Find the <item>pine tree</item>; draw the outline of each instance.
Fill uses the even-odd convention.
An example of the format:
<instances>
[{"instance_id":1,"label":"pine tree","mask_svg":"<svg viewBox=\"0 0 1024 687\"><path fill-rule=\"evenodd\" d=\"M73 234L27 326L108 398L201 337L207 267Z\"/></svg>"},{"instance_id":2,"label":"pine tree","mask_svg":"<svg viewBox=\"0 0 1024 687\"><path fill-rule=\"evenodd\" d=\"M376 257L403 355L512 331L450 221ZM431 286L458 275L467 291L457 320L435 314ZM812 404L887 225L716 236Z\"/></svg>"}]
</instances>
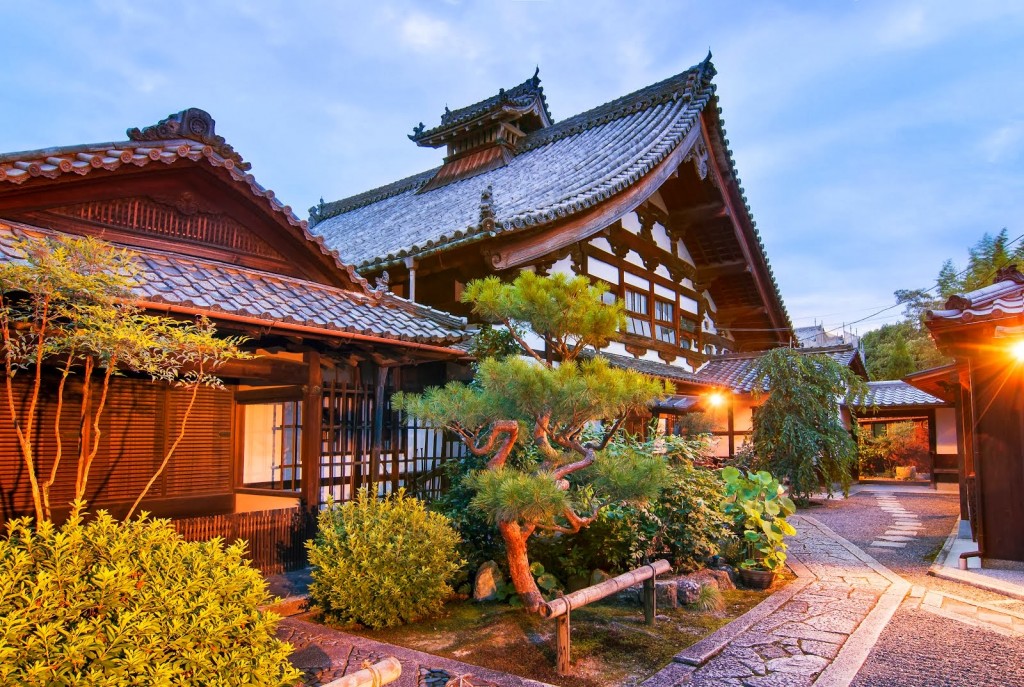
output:
<instances>
[{"instance_id":1,"label":"pine tree","mask_svg":"<svg viewBox=\"0 0 1024 687\"><path fill-rule=\"evenodd\" d=\"M669 391L664 384L634 372L610 367L604 358L584 356L587 347L602 348L625 323L622 304L608 305L602 301L603 288L582 277L551 276L546 279L525 271L512 283L503 283L494 276L468 284L462 298L484 319L504 325L525 355L483 359L471 384L453 383L415 395L396 395L395 404L406 412L457 433L475 456L490 456L484 469L468 478L476 493L472 502L497 526L505 543L511 579L527 610L536 611L543 599L530 570L526 541L537 531L574 533L594 522L601 507L610 502L641 502L658 495L668 472L663 458L638 451L606 452L606 448L626 416L644 409ZM597 421L605 421L605 428L588 440L588 430ZM540 338L544 346L533 347L528 330Z\"/></svg>"}]
</instances>

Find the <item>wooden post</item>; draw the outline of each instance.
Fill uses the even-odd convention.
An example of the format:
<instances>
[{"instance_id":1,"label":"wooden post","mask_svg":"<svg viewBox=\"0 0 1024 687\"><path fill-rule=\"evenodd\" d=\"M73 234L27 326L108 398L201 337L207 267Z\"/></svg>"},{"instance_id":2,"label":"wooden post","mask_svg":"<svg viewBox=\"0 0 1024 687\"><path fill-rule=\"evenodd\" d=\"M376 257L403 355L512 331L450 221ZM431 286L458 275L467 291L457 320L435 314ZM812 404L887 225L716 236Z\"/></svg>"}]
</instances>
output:
<instances>
[{"instance_id":1,"label":"wooden post","mask_svg":"<svg viewBox=\"0 0 1024 687\"><path fill-rule=\"evenodd\" d=\"M380 470L380 457L383 440L383 422L385 389L389 368L384 366L379 366L377 370L377 377L374 392L374 402L373 433L372 444L370 448L370 461L368 482L373 496L377 496L377 482Z\"/></svg>"},{"instance_id":2,"label":"wooden post","mask_svg":"<svg viewBox=\"0 0 1024 687\"><path fill-rule=\"evenodd\" d=\"M656 585L655 587L656 576L653 576L643 581L643 604L645 620L645 625L653 625L656 613Z\"/></svg>"},{"instance_id":3,"label":"wooden post","mask_svg":"<svg viewBox=\"0 0 1024 687\"><path fill-rule=\"evenodd\" d=\"M571 668L570 612L566 611L563 615L558 616L556 620L556 651L557 655L556 664L558 675L569 675Z\"/></svg>"},{"instance_id":4,"label":"wooden post","mask_svg":"<svg viewBox=\"0 0 1024 687\"><path fill-rule=\"evenodd\" d=\"M320 504L320 465L322 449L322 418L323 408L322 385L322 373L319 351L305 351L303 360L308 366L308 376L303 391L300 457L301 455L301 494L307 508L313 510L318 509Z\"/></svg>"}]
</instances>

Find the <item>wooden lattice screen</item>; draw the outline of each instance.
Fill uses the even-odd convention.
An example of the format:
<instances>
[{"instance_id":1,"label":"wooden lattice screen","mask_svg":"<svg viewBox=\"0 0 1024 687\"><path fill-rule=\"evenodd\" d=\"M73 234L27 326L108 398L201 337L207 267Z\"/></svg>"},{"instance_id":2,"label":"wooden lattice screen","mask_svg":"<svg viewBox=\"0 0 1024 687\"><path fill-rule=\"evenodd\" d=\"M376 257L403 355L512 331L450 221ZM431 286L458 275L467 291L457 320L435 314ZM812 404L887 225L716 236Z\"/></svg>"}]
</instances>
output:
<instances>
[{"instance_id":1,"label":"wooden lattice screen","mask_svg":"<svg viewBox=\"0 0 1024 687\"><path fill-rule=\"evenodd\" d=\"M464 455L464 446L455 438L436 428L430 427L393 409L390 401L393 391L385 391L379 462L376 474L372 474L371 466L376 398L373 386L333 383L325 387L323 399L322 446L320 469L320 498L322 503L329 496L339 502L349 500L361 486L375 484L377 495L383 495L404 486L412 494L428 500L437 497L445 486L442 466L449 458Z\"/></svg>"}]
</instances>

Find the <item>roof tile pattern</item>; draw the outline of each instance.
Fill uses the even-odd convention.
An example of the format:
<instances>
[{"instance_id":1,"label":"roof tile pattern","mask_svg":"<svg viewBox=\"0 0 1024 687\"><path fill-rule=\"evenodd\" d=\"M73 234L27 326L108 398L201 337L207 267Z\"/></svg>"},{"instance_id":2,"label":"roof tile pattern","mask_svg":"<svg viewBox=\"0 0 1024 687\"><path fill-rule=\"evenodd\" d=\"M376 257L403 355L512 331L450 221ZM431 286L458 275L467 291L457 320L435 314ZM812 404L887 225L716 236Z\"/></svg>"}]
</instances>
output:
<instances>
[{"instance_id":1,"label":"roof tile pattern","mask_svg":"<svg viewBox=\"0 0 1024 687\"><path fill-rule=\"evenodd\" d=\"M210 314L214 318L220 313L253 318L264 321L269 326L287 329L291 325L316 328L326 333L357 334L391 339L443 345L460 341L465 336L464 321L441 312L411 303L390 294L384 294L377 297L290 277L167 252L132 248L144 282L134 290L141 302L179 306ZM20 224L0 222L0 260L20 260L25 256L16 245L19 239L39 240L67 235Z\"/></svg>"},{"instance_id":2,"label":"roof tile pattern","mask_svg":"<svg viewBox=\"0 0 1024 687\"><path fill-rule=\"evenodd\" d=\"M925 312L925 320L930 328L936 329L959 325L965 325L977 322L1006 320L1005 324L1014 326L1024 313L1024 276L1014 266L999 270L994 283L971 292L950 297L942 310L933 310Z\"/></svg>"},{"instance_id":3,"label":"roof tile pattern","mask_svg":"<svg viewBox=\"0 0 1024 687\"><path fill-rule=\"evenodd\" d=\"M592 357L599 355L607 360L612 366L624 369L633 370L654 377L693 384L698 384L702 383L693 373L673 365L640 358L634 358L602 351L596 354L592 351L588 350L583 352L583 357Z\"/></svg>"},{"instance_id":4,"label":"roof tile pattern","mask_svg":"<svg viewBox=\"0 0 1024 687\"><path fill-rule=\"evenodd\" d=\"M298 218L291 208L276 198L274 191L263 187L246 170L249 163L237 163L242 159L224 145L216 147L202 142L183 138L169 140L127 141L59 147L40 150L0 154L0 184L21 185L36 179L50 180L67 175L83 176L103 170L110 172L126 167L144 167L157 164L173 165L182 161L203 162L213 167L225 170L233 181L242 185L249 194L264 201L272 212L279 214L319 251L330 258L338 268L348 273L353 282L368 290L366 282L351 266L343 262L336 251L328 247L321 236L310 232L306 221Z\"/></svg>"},{"instance_id":5,"label":"roof tile pattern","mask_svg":"<svg viewBox=\"0 0 1024 687\"><path fill-rule=\"evenodd\" d=\"M419 255L456 244L550 222L590 208L632 185L667 157L697 123L701 111L713 97L713 67L708 60L681 74L590 111L528 134L518 145L518 154L504 167L422 193L417 192L436 169L354 197L311 209L314 230L359 268L391 264L409 255ZM480 195L489 185L493 187L494 230L480 222Z\"/></svg>"},{"instance_id":6,"label":"roof tile pattern","mask_svg":"<svg viewBox=\"0 0 1024 687\"><path fill-rule=\"evenodd\" d=\"M865 407L876 406L880 408L887 408L909 406L942 406L949 405L945 401L900 380L868 382L869 391L865 398L858 398L853 405L859 407Z\"/></svg>"},{"instance_id":7,"label":"roof tile pattern","mask_svg":"<svg viewBox=\"0 0 1024 687\"><path fill-rule=\"evenodd\" d=\"M734 354L719 356L710 359L694 373L696 380L702 383L727 388L736 392L749 393L754 390L757 364L765 352ZM857 349L851 346L794 349L800 354L825 354L844 366L850 366L859 355Z\"/></svg>"}]
</instances>

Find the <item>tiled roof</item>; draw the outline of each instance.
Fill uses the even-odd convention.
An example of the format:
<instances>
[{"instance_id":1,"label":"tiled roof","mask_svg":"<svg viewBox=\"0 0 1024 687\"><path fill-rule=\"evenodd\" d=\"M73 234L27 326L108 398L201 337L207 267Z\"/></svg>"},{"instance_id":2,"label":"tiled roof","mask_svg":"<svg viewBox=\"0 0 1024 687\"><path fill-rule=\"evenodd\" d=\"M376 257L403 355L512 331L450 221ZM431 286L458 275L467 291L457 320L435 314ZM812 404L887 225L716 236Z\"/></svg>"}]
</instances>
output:
<instances>
[{"instance_id":1,"label":"tiled roof","mask_svg":"<svg viewBox=\"0 0 1024 687\"><path fill-rule=\"evenodd\" d=\"M694 373L696 380L701 383L728 388L736 392L749 393L754 390L757 364L765 352L741 353L718 356L710 359ZM859 362L859 352L854 346L837 346L835 347L793 349L798 353L807 355L818 354L827 355L843 366L856 366Z\"/></svg>"},{"instance_id":2,"label":"tiled roof","mask_svg":"<svg viewBox=\"0 0 1024 687\"><path fill-rule=\"evenodd\" d=\"M651 376L669 380L694 384L701 384L701 381L697 379L693 373L673 365L640 358L634 358L602 351L596 354L592 351L586 349L581 357L592 357L597 354L604 358L612 365L619 368L633 370Z\"/></svg>"},{"instance_id":3,"label":"tiled roof","mask_svg":"<svg viewBox=\"0 0 1024 687\"><path fill-rule=\"evenodd\" d=\"M267 326L286 330L294 326L314 328L325 334L354 334L406 341L444 345L460 341L465 335L465 321L389 294L374 296L286 276L168 252L132 248L144 282L134 291L142 303L177 306L209 314L213 319L222 314L252 318L265 322ZM42 240L46 237L60 237L61 233L20 224L0 222L0 260L18 260L24 257L15 244L18 239Z\"/></svg>"},{"instance_id":4,"label":"tiled roof","mask_svg":"<svg viewBox=\"0 0 1024 687\"><path fill-rule=\"evenodd\" d=\"M84 176L104 170L111 172L123 167L145 167L159 162L165 165L200 162L226 171L231 180L243 186L249 194L264 201L269 210L280 215L319 251L330 258L340 270L348 273L353 282L367 288L365 280L349 265L343 262L336 251L328 247L321 236L310 232L306 221L298 218L291 208L276 198L274 191L264 188L248 170L250 166L219 136L213 134L213 118L204 111L193 108L171 116L156 125L142 129L128 129L128 141L76 145L0 154L0 192L3 184L22 185L32 181L50 180L69 175ZM208 122L208 130L198 135L175 124L189 115L192 121Z\"/></svg>"},{"instance_id":5,"label":"tiled roof","mask_svg":"<svg viewBox=\"0 0 1024 687\"><path fill-rule=\"evenodd\" d=\"M311 209L312 229L359 268L381 266L397 262L407 256L430 253L451 246L550 222L584 211L630 187L670 154L698 122L701 111L714 98L713 67L709 59L683 73L576 116L528 134L517 146L516 155L503 167L422 193L416 193L436 173L435 169L353 197ZM481 218L481 195L492 186L493 227Z\"/></svg>"},{"instance_id":6,"label":"tiled roof","mask_svg":"<svg viewBox=\"0 0 1024 687\"><path fill-rule=\"evenodd\" d=\"M674 413L684 413L696 410L702 405L703 399L697 396L674 394L658 400L653 406L653 410Z\"/></svg>"},{"instance_id":7,"label":"tiled roof","mask_svg":"<svg viewBox=\"0 0 1024 687\"><path fill-rule=\"evenodd\" d=\"M1007 325L1015 325L1024 313L1024 276L1012 265L998 271L994 284L963 294L950 297L942 310L930 310L925 312L925 320L929 328L934 330L959 325L965 325L978 322L1003 321Z\"/></svg>"},{"instance_id":8,"label":"tiled roof","mask_svg":"<svg viewBox=\"0 0 1024 687\"><path fill-rule=\"evenodd\" d=\"M410 140L419 141L430 138L439 133L469 122L501 106L525 106L539 98L548 121L552 120L538 76L539 72L539 67L534 76L522 83L508 90L503 89L495 95L468 106L454 110L447 110L442 116L440 125L428 130L416 129L414 134L409 136Z\"/></svg>"},{"instance_id":9,"label":"tiled roof","mask_svg":"<svg viewBox=\"0 0 1024 687\"><path fill-rule=\"evenodd\" d=\"M948 405L945 401L900 380L868 382L869 391L865 398L858 398L853 405L859 407L867 407L876 406L880 408L887 408L907 406L943 406Z\"/></svg>"}]
</instances>

